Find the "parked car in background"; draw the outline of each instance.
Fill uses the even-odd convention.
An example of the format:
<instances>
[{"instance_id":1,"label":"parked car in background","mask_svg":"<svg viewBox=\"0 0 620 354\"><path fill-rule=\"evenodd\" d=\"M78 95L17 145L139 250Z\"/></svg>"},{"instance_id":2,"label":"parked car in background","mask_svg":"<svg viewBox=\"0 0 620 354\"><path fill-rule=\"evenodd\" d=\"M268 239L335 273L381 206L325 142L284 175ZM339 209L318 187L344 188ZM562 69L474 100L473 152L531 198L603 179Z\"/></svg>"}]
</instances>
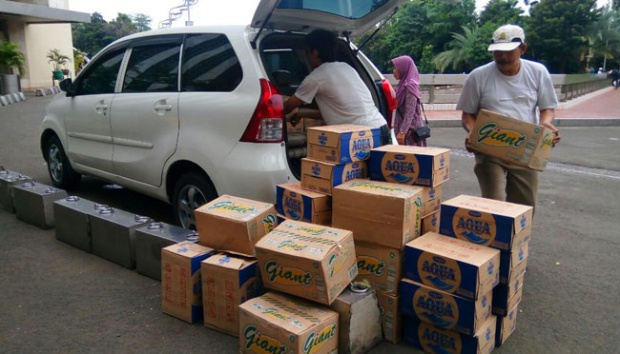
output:
<instances>
[{"instance_id":1,"label":"parked car in background","mask_svg":"<svg viewBox=\"0 0 620 354\"><path fill-rule=\"evenodd\" d=\"M182 227L195 228L193 210L223 193L275 203L275 185L300 178L300 161L305 155L299 141L289 141L282 108L282 95L291 95L311 69L307 61L303 37L317 27L331 30L341 35L339 60L349 63L359 74L370 90L377 106L390 124L395 107L394 93L390 84L370 61L347 40L350 36L362 33L376 24L405 0L375 0L293 1L261 0L250 26L183 27L143 32L117 40L99 52L74 80L64 80L60 85L63 91L48 106L41 127L41 148L54 186L70 189L79 185L81 175L88 174L171 203L176 220Z\"/></svg>"}]
</instances>

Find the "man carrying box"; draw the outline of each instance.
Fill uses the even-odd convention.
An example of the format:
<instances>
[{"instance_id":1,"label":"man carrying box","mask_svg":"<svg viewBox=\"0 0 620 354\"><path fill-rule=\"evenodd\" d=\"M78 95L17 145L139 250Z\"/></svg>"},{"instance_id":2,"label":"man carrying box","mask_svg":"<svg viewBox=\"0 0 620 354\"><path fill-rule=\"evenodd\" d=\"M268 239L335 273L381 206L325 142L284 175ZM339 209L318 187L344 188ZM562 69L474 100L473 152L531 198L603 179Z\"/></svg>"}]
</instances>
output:
<instances>
[{"instance_id":1,"label":"man carrying box","mask_svg":"<svg viewBox=\"0 0 620 354\"><path fill-rule=\"evenodd\" d=\"M550 76L546 68L541 64L519 58L527 51L524 32L521 27L514 25L503 25L495 31L488 50L493 52L494 61L473 70L465 80L462 93L456 108L462 111L462 125L468 133L467 144L472 133L478 112L483 109L506 115L528 123L538 124L551 130L554 135L552 145L555 146L560 141L560 134L552 122L554 118L554 109L559 105ZM538 190L538 172L525 167L519 167L480 153L476 153L476 163L474 169L481 189L482 197L527 205L535 207ZM536 108L540 109L540 119L536 113Z\"/></svg>"}]
</instances>

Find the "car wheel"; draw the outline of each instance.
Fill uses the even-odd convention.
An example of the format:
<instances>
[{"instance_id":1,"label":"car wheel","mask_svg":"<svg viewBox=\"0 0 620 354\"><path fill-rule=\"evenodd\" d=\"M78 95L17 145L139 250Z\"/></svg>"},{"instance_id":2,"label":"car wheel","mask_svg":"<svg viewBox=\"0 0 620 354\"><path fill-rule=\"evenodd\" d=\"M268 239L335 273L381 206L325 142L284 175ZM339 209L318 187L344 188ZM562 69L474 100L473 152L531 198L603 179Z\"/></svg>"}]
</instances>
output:
<instances>
[{"instance_id":1,"label":"car wheel","mask_svg":"<svg viewBox=\"0 0 620 354\"><path fill-rule=\"evenodd\" d=\"M175 219L177 224L187 229L196 230L196 222L194 214L194 210L203 205L216 198L217 194L213 185L209 178L205 175L199 173L191 172L180 177L175 185L173 195L173 210Z\"/></svg>"},{"instance_id":2,"label":"car wheel","mask_svg":"<svg viewBox=\"0 0 620 354\"><path fill-rule=\"evenodd\" d=\"M54 186L59 188L70 189L77 187L81 180L81 175L73 170L71 166L60 141L56 136L51 136L46 139L44 146L44 158L47 163L48 172Z\"/></svg>"}]
</instances>

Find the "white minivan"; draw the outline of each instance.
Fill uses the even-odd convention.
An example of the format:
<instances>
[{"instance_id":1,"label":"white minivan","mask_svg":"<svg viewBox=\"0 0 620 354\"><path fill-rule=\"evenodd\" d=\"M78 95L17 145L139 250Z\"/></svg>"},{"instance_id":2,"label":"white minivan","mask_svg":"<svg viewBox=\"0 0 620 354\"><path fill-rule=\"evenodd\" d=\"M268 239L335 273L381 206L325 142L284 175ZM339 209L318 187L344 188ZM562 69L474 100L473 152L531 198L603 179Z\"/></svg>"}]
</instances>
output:
<instances>
[{"instance_id":1,"label":"white minivan","mask_svg":"<svg viewBox=\"0 0 620 354\"><path fill-rule=\"evenodd\" d=\"M41 127L40 146L54 186L67 189L75 188L84 173L171 203L176 220L182 227L195 228L193 210L222 194L227 194L274 203L276 184L300 179L301 158L305 157L305 139L289 139L283 112L282 95L291 95L311 69L306 57L303 36L318 27L339 33L341 46L338 60L350 64L358 73L371 92L377 106L390 125L395 107L394 90L378 70L349 40L351 36L363 33L394 12L402 0L261 0L250 26L219 26L174 28L144 32L121 38L100 51L75 79L61 82L62 94L57 95L47 108Z\"/></svg>"}]
</instances>

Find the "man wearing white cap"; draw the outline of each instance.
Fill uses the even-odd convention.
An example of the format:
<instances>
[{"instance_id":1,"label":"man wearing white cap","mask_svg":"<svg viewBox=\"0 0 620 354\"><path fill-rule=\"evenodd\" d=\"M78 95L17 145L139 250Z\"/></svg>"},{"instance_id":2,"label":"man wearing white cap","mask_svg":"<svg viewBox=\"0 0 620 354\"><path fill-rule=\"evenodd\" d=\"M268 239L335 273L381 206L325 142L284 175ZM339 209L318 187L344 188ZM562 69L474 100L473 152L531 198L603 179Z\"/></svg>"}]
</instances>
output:
<instances>
[{"instance_id":1,"label":"man wearing white cap","mask_svg":"<svg viewBox=\"0 0 620 354\"><path fill-rule=\"evenodd\" d=\"M504 25L497 29L488 48L493 54L494 61L474 69L465 80L462 94L456 108L462 111L462 125L469 134L475 124L476 116L480 109L486 109L534 124L539 124L552 130L555 134L553 146L559 142L560 134L552 122L554 118L554 109L559 105L548 70L541 64L520 58L527 49L523 28L515 25ZM476 163L474 169L481 189L482 197L528 205L535 207L538 190L538 171L512 165L476 152ZM540 112L537 116L537 107Z\"/></svg>"}]
</instances>

